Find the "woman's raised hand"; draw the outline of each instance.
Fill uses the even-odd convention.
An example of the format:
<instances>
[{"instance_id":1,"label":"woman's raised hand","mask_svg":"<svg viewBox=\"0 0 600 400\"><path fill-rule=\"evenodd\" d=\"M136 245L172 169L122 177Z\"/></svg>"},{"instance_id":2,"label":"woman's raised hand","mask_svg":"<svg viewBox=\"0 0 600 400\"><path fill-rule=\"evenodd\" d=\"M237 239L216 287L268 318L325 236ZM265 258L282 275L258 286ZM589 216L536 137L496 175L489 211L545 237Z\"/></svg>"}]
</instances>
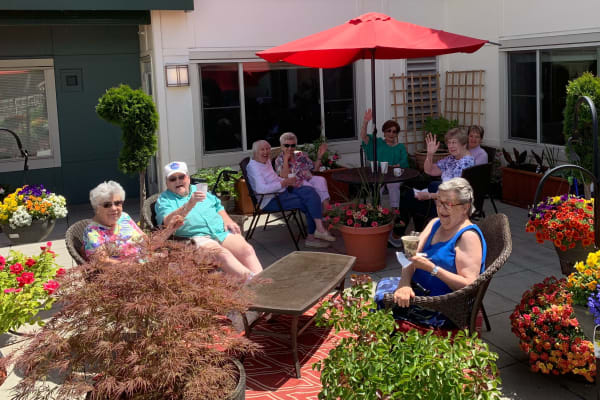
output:
<instances>
[{"instance_id":1,"label":"woman's raised hand","mask_svg":"<svg viewBox=\"0 0 600 400\"><path fill-rule=\"evenodd\" d=\"M328 149L328 147L327 143L322 143L319 147L317 153L317 159L320 160Z\"/></svg>"},{"instance_id":2,"label":"woman's raised hand","mask_svg":"<svg viewBox=\"0 0 600 400\"><path fill-rule=\"evenodd\" d=\"M372 111L371 109L367 109L364 115L363 122L366 123L370 122L372 119Z\"/></svg>"},{"instance_id":3,"label":"woman's raised hand","mask_svg":"<svg viewBox=\"0 0 600 400\"><path fill-rule=\"evenodd\" d=\"M427 152L428 154L432 154L436 153L440 145L440 143L438 142L436 137L430 132L428 132L425 138L427 148Z\"/></svg>"}]
</instances>

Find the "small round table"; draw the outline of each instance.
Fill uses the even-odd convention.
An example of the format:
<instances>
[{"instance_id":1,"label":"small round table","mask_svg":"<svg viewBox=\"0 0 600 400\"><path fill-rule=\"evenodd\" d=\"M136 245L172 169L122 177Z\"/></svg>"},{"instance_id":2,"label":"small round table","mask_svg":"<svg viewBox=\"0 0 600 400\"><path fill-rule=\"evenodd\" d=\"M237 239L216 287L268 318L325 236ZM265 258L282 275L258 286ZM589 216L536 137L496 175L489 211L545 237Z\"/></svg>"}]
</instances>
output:
<instances>
[{"instance_id":1,"label":"small round table","mask_svg":"<svg viewBox=\"0 0 600 400\"><path fill-rule=\"evenodd\" d=\"M373 184L384 184L389 183L402 182L416 178L421 174L417 169L407 168L403 169L403 173L399 176L394 176L392 168L389 168L386 174L371 172L370 168L364 167L360 167L358 168L352 168L333 173L331 177L335 180L351 184L360 184L364 183Z\"/></svg>"}]
</instances>

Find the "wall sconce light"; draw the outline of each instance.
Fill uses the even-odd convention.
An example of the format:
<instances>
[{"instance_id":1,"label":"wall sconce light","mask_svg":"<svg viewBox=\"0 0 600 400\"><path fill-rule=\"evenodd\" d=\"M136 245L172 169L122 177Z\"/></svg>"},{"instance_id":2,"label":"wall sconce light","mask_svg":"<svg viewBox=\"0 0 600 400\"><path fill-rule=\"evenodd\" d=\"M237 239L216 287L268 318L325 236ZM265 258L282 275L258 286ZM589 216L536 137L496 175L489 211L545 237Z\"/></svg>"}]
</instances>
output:
<instances>
[{"instance_id":1,"label":"wall sconce light","mask_svg":"<svg viewBox=\"0 0 600 400\"><path fill-rule=\"evenodd\" d=\"M167 87L174 87L189 86L189 82L188 65L166 65L165 68Z\"/></svg>"}]
</instances>

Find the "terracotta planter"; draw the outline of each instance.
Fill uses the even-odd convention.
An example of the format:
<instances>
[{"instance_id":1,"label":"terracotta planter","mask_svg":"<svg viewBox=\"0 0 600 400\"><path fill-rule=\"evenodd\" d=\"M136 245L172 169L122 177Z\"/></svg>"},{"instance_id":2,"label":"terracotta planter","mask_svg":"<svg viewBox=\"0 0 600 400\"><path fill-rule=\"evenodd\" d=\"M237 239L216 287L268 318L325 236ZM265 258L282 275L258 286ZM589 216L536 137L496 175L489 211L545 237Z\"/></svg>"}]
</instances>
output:
<instances>
[{"instance_id":1,"label":"terracotta planter","mask_svg":"<svg viewBox=\"0 0 600 400\"><path fill-rule=\"evenodd\" d=\"M2 224L2 230L7 236L11 244L15 245L39 242L45 240L55 227L55 220L34 220L30 226L16 228L14 229L7 224Z\"/></svg>"},{"instance_id":2,"label":"terracotta planter","mask_svg":"<svg viewBox=\"0 0 600 400\"><path fill-rule=\"evenodd\" d=\"M533 204L536 189L543 174L505 167L502 170L502 201L508 204L514 205L523 208L527 208ZM541 196L540 201L546 197L551 196L561 195L569 192L569 185L567 180L556 177L551 177L545 181Z\"/></svg>"},{"instance_id":3,"label":"terracotta planter","mask_svg":"<svg viewBox=\"0 0 600 400\"><path fill-rule=\"evenodd\" d=\"M595 246L591 245L586 247L583 247L580 242L577 242L575 247L571 249L564 251L555 246L555 249L559 258L560 263L561 267L561 271L564 275L568 275L575 271L574 266L576 262L581 261L585 261L587 257L588 253L595 251Z\"/></svg>"},{"instance_id":4,"label":"terracotta planter","mask_svg":"<svg viewBox=\"0 0 600 400\"><path fill-rule=\"evenodd\" d=\"M338 228L342 234L347 254L357 258L356 262L354 265L353 270L360 272L373 272L385 268L386 264L387 242L389 234L393 227L392 223L372 228L365 227L358 228L343 226L339 226Z\"/></svg>"},{"instance_id":5,"label":"terracotta planter","mask_svg":"<svg viewBox=\"0 0 600 400\"><path fill-rule=\"evenodd\" d=\"M424 163L427 155L426 151L417 151L415 154L415 160L419 171L424 172ZM446 151L442 152L439 151L433 155L433 162L434 164L438 161L450 155L450 153Z\"/></svg>"},{"instance_id":6,"label":"terracotta planter","mask_svg":"<svg viewBox=\"0 0 600 400\"><path fill-rule=\"evenodd\" d=\"M348 201L349 197L349 184L337 181L332 178L332 174L336 172L345 170L348 168L337 168L324 171L313 172L314 175L324 177L326 180L330 197L330 202L334 203L337 202L342 203Z\"/></svg>"}]
</instances>

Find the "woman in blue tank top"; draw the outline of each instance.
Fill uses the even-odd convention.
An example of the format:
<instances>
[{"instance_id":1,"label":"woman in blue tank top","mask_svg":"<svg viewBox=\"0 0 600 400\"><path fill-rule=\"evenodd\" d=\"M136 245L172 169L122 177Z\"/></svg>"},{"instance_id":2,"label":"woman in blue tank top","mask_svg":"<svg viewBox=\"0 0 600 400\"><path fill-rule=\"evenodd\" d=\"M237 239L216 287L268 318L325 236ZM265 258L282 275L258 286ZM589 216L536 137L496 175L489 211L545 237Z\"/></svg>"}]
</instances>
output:
<instances>
[{"instance_id":1,"label":"woman in blue tank top","mask_svg":"<svg viewBox=\"0 0 600 400\"><path fill-rule=\"evenodd\" d=\"M439 185L436 206L439 218L433 219L421 234L418 249L419 254L411 258L412 263L403 269L401 277L382 279L377 286L375 299L380 308L383 304L383 295L390 292L394 294L395 307L394 314L397 319L404 319L420 324L443 328L453 328L451 322L440 313L413 306L409 307L411 298L415 296L414 286L425 289L429 295L434 296L445 294L464 287L471 283L485 270L486 246L482 233L477 226L472 223L469 218L473 210L473 190L464 178L453 178Z\"/></svg>"}]
</instances>

